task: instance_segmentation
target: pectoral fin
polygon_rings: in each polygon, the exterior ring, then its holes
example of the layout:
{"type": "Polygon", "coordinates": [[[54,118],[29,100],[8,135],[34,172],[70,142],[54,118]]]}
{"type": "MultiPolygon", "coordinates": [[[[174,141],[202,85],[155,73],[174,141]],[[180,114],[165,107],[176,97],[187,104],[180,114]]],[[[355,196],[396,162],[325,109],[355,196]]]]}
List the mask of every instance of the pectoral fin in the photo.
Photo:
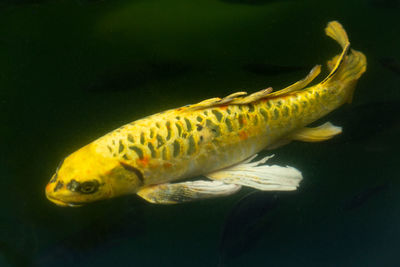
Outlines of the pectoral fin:
{"type": "Polygon", "coordinates": [[[234,193],[242,187],[240,185],[230,184],[226,184],[220,181],[203,181],[199,181],[165,184],[155,185],[146,187],[137,192],[137,194],[149,202],[159,204],[173,204],[201,199],[211,198],[216,197],[229,195],[234,193]]]}
{"type": "Polygon", "coordinates": [[[329,122],[327,122],[315,128],[313,128],[305,127],[291,134],[288,138],[292,140],[295,140],[307,142],[318,142],[327,140],[342,132],[342,128],[337,126],[335,126],[329,122]]]}
{"type": "Polygon", "coordinates": [[[256,155],[249,159],[236,165],[205,175],[211,179],[221,181],[227,184],[236,184],[254,188],[265,191],[289,191],[296,190],[302,178],[301,172],[294,168],[289,166],[284,167],[275,165],[259,165],[266,162],[272,156],[264,158],[255,162],[250,162],[256,155]]]}

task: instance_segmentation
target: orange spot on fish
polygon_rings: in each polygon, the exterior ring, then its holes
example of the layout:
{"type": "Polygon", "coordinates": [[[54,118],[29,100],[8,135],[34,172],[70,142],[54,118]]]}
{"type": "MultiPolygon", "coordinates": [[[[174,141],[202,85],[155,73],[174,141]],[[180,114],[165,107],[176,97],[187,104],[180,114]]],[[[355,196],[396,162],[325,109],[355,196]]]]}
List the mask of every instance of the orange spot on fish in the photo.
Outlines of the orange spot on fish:
{"type": "Polygon", "coordinates": [[[165,168],[169,168],[173,165],[171,163],[167,162],[166,162],[163,164],[165,168]]]}
{"type": "Polygon", "coordinates": [[[247,133],[244,131],[240,131],[239,134],[240,139],[243,140],[247,139],[248,137],[247,133]]]}
{"type": "Polygon", "coordinates": [[[145,167],[149,164],[149,157],[142,157],[144,158],[140,158],[136,160],[137,164],[138,164],[145,167]]]}
{"type": "Polygon", "coordinates": [[[228,105],[223,105],[219,107],[221,110],[227,110],[228,109],[228,105]]]}

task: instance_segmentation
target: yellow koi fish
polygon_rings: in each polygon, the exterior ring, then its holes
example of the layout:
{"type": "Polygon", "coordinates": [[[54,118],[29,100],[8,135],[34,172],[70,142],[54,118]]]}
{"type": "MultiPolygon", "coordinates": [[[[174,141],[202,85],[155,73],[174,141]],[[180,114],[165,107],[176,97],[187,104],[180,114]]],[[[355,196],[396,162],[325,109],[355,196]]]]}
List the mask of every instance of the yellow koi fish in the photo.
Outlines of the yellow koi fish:
{"type": "Polygon", "coordinates": [[[227,195],[234,193],[243,186],[251,187],[261,190],[295,190],[302,179],[301,172],[294,168],[263,164],[269,157],[264,158],[255,162],[251,162],[258,152],[266,148],[270,149],[287,143],[293,140],[312,142],[324,141],[340,133],[342,129],[328,122],[318,127],[310,128],[306,126],[347,102],[351,101],[356,82],[366,69],[366,58],[363,53],[349,49],[350,44],[346,32],[338,22],[334,21],[329,23],[325,30],[326,34],[338,42],[344,50],[327,63],[330,73],[323,81],[315,85],[306,87],[320,72],[320,65],[315,66],[307,77],[280,91],[273,92],[271,87],[249,95],[244,92],[234,93],[224,98],[212,98],[199,103],[155,114],[125,125],[105,135],[68,156],[60,165],[46,187],[46,195],[49,200],[60,206],[78,206],[95,201],[128,194],[137,194],[149,202],[167,204],[227,195]],[[208,177],[208,180],[179,181],[201,175],[208,177]]]}

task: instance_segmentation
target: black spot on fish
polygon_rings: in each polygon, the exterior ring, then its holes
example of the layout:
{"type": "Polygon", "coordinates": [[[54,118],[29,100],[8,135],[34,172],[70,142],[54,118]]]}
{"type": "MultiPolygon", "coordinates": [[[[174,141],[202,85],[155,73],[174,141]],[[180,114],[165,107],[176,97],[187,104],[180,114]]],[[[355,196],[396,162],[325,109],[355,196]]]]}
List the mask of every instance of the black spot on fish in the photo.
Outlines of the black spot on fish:
{"type": "Polygon", "coordinates": [[[289,114],[289,108],[286,106],[284,106],[283,111],[283,116],[288,116],[289,114]]]}
{"type": "Polygon", "coordinates": [[[129,142],[134,143],[134,139],[132,135],[130,134],[128,134],[127,139],[129,142]]]}
{"type": "Polygon", "coordinates": [[[122,157],[126,160],[128,160],[129,159],[127,155],[125,153],[122,157]]]}
{"type": "Polygon", "coordinates": [[[208,127],[215,135],[216,136],[220,136],[221,132],[220,134],[220,127],[212,122],[210,119],[207,119],[206,122],[207,129],[208,127]]]}
{"type": "Polygon", "coordinates": [[[157,142],[157,148],[161,147],[164,143],[165,143],[163,139],[160,135],[158,135],[156,136],[157,142]]]}
{"type": "Polygon", "coordinates": [[[198,116],[197,115],[197,119],[196,117],[197,121],[201,122],[203,120],[202,117],[198,116]]]}
{"type": "Polygon", "coordinates": [[[192,130],[192,126],[189,120],[190,119],[184,118],[184,119],[186,123],[188,133],[189,132],[192,130]]]}
{"type": "Polygon", "coordinates": [[[254,125],[258,125],[258,115],[254,115],[254,125]]]}
{"type": "Polygon", "coordinates": [[[144,132],[141,132],[140,137],[140,142],[143,146],[145,143],[145,139],[144,132]]]}
{"type": "Polygon", "coordinates": [[[201,131],[203,128],[203,126],[199,124],[195,125],[197,126],[197,131],[201,131]]]}
{"type": "Polygon", "coordinates": [[[180,120],[180,116],[176,116],[176,120],[180,120]]]}
{"type": "Polygon", "coordinates": [[[196,150],[196,146],[195,141],[193,136],[192,134],[189,138],[189,146],[187,152],[188,155],[192,155],[196,150]]]}
{"type": "Polygon", "coordinates": [[[260,112],[263,117],[265,121],[268,121],[268,112],[262,108],[260,108],[260,112]]]}
{"type": "Polygon", "coordinates": [[[299,110],[299,108],[297,104],[293,104],[293,109],[295,113],[299,110]]]}
{"type": "Polygon", "coordinates": [[[254,109],[254,105],[250,104],[248,104],[249,112],[254,112],[255,108],[254,109]]]}
{"type": "Polygon", "coordinates": [[[239,129],[243,128],[244,124],[244,121],[243,114],[239,114],[239,118],[238,116],[239,122],[239,129]]]}
{"type": "Polygon", "coordinates": [[[148,148],[150,149],[151,153],[151,157],[155,158],[156,156],[156,152],[152,143],[150,141],[148,144],[148,148]]]}
{"type": "Polygon", "coordinates": [[[182,128],[180,124],[179,123],[175,123],[175,125],[178,130],[178,136],[181,136],[182,132],[182,128]]]}
{"type": "Polygon", "coordinates": [[[124,145],[122,144],[122,140],[119,140],[119,148],[118,152],[121,153],[124,149],[124,145]]]}
{"type": "Polygon", "coordinates": [[[173,144],[174,151],[173,152],[173,156],[176,157],[179,155],[180,151],[180,145],[178,141],[176,139],[173,144]]]}
{"type": "Polygon", "coordinates": [[[129,146],[129,150],[130,149],[136,152],[136,153],[140,159],[143,159],[144,155],[143,152],[139,147],[135,146],[129,146]]]}
{"type": "Polygon", "coordinates": [[[231,120],[228,118],[225,119],[225,124],[227,125],[229,133],[230,132],[234,131],[233,130],[233,128],[231,120]]]}
{"type": "Polygon", "coordinates": [[[160,125],[157,121],[156,124],[155,124],[157,128],[160,128],[160,125]]]}
{"type": "Polygon", "coordinates": [[[231,114],[231,111],[228,107],[226,110],[228,114],[231,114]]]}
{"type": "Polygon", "coordinates": [[[220,123],[221,119],[222,121],[223,115],[223,114],[217,110],[212,110],[212,112],[220,123]]]}
{"type": "Polygon", "coordinates": [[[279,110],[278,109],[274,109],[274,114],[273,118],[274,120],[278,119],[280,114],[279,115],[279,110]]]}
{"type": "Polygon", "coordinates": [[[167,135],[166,140],[170,140],[172,132],[171,128],[171,124],[168,120],[166,123],[167,133],[167,135]]]}
{"type": "Polygon", "coordinates": [[[153,138],[155,133],[154,129],[152,127],[150,130],[150,138],[153,138]]]}
{"type": "Polygon", "coordinates": [[[64,186],[63,182],[59,181],[58,182],[54,188],[54,192],[56,192],[64,186]]]}

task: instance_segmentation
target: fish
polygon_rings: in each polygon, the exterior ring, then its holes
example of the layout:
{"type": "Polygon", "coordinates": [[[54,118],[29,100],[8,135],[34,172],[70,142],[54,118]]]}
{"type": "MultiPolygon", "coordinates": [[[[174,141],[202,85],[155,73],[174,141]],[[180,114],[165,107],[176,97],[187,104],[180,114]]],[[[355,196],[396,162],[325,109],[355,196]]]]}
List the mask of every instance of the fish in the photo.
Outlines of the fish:
{"type": "Polygon", "coordinates": [[[77,207],[91,202],[113,198],[124,195],[135,194],[147,201],[156,204],[173,204],[204,199],[227,196],[235,193],[243,187],[249,187],[264,191],[292,191],[297,189],[303,177],[300,170],[290,166],[269,165],[265,164],[273,155],[253,161],[261,151],[278,147],[289,143],[294,140],[309,142],[318,142],[328,140],[341,133],[342,129],[328,122],[316,127],[306,127],[311,123],[322,117],[346,103],[350,103],[358,80],[366,70],[366,58],[363,53],[350,48],[350,43],[345,30],[338,21],[330,21],[325,29],[325,33],[339,43],[343,51],[327,62],[330,73],[317,85],[308,86],[320,73],[322,65],[316,65],[305,78],[283,89],[273,92],[272,88],[267,88],[249,95],[245,92],[235,92],[223,98],[212,98],[193,104],[162,112],[134,121],[106,134],[69,155],[61,163],[45,188],[46,197],[52,202],[62,207],[77,207]],[[202,175],[209,179],[198,178],[202,175]]]}

